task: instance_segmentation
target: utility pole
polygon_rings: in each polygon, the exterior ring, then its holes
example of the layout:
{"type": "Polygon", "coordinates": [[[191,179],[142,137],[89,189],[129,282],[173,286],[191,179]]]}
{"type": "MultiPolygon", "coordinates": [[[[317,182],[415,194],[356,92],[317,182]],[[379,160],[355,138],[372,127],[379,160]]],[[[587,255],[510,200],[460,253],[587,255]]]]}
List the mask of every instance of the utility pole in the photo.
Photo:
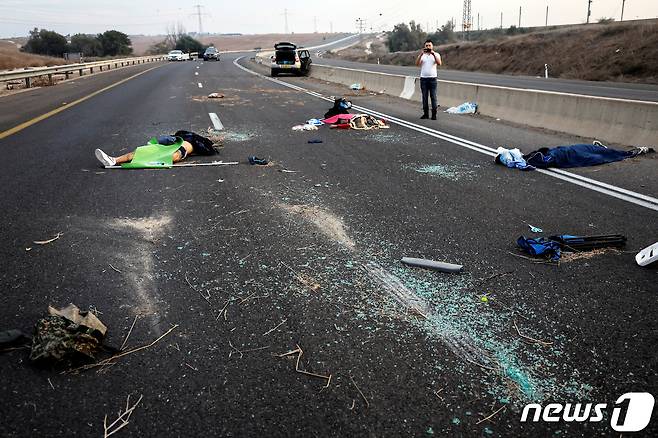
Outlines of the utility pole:
{"type": "Polygon", "coordinates": [[[522,12],[522,8],[520,5],[519,10],[519,21],[518,26],[520,30],[521,27],[521,22],[522,12]]]}
{"type": "Polygon", "coordinates": [[[287,9],[284,9],[284,13],[285,29],[284,33],[287,34],[289,33],[288,22],[288,13],[287,9]]]}
{"type": "Polygon", "coordinates": [[[366,27],[365,22],[366,20],[359,18],[356,19],[356,20],[358,28],[358,32],[360,33],[364,33],[363,32],[366,27]]]}
{"type": "Polygon", "coordinates": [[[198,19],[198,33],[200,36],[203,32],[202,21],[202,16],[207,14],[201,12],[201,8],[203,8],[203,5],[198,4],[193,6],[195,8],[197,12],[191,15],[196,15],[198,19]]]}
{"type": "Polygon", "coordinates": [[[480,27],[480,15],[478,12],[477,17],[477,25],[478,31],[481,30],[480,27]]]}
{"type": "Polygon", "coordinates": [[[500,17],[500,29],[503,29],[503,12],[501,12],[500,17]]]}
{"type": "Polygon", "coordinates": [[[586,22],[588,25],[590,21],[591,11],[591,4],[593,0],[588,0],[588,9],[586,22]]]}
{"type": "Polygon", "coordinates": [[[464,0],[463,11],[462,31],[468,40],[468,34],[472,26],[471,0],[464,0]]]}
{"type": "Polygon", "coordinates": [[[330,21],[330,33],[334,34],[333,33],[333,23],[334,22],[330,21]]]}
{"type": "Polygon", "coordinates": [[[314,16],[314,33],[317,33],[318,32],[317,27],[317,16],[314,16]]]}
{"type": "Polygon", "coordinates": [[[623,21],[624,11],[625,4],[625,0],[622,0],[621,17],[620,21],[623,21]]]}
{"type": "Polygon", "coordinates": [[[549,7],[547,4],[546,10],[546,14],[545,27],[548,27],[548,17],[549,11],[549,7]]]}

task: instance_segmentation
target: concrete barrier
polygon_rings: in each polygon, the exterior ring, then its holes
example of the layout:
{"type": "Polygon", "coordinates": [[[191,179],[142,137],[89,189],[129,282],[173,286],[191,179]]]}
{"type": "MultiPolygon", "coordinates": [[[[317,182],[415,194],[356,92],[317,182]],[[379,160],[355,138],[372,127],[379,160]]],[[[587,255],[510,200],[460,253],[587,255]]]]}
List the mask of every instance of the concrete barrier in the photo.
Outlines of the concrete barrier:
{"type": "MultiPolygon", "coordinates": [[[[439,101],[442,106],[454,106],[469,101],[476,102],[480,114],[530,126],[548,129],[588,138],[595,138],[603,141],[628,145],[656,145],[658,141],[658,103],[572,94],[467,83],[440,80],[438,89],[439,101]]],[[[311,71],[311,77],[348,86],[354,83],[360,83],[368,90],[417,101],[421,100],[418,77],[397,75],[314,64],[311,71]]]]}

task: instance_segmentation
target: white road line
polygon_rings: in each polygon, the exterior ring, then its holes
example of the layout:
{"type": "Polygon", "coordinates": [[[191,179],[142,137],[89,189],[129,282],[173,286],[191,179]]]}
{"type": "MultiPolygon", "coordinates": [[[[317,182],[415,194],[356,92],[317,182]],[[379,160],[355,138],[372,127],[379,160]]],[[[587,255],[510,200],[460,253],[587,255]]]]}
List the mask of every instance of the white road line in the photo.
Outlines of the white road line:
{"type": "MultiPolygon", "coordinates": [[[[658,199],[576,174],[559,169],[537,169],[538,172],[615,198],[620,199],[651,210],[658,211],[658,199]]],[[[440,131],[410,122],[384,113],[359,106],[353,105],[353,109],[382,118],[390,122],[439,139],[491,156],[496,156],[494,148],[487,146],[440,131]]],[[[245,57],[239,57],[232,62],[235,66],[251,74],[287,87],[330,102],[334,101],[329,98],[295,85],[262,75],[243,66],[237,62],[245,57]]]]}
{"type": "Polygon", "coordinates": [[[198,86],[199,88],[203,88],[202,82],[201,84],[199,81],[198,86]]]}
{"type": "Polygon", "coordinates": [[[209,116],[213,125],[215,130],[222,130],[224,127],[221,121],[217,115],[216,113],[209,113],[209,116]]]}
{"type": "Polygon", "coordinates": [[[195,75],[197,76],[200,74],[197,72],[195,72],[195,75]]]}

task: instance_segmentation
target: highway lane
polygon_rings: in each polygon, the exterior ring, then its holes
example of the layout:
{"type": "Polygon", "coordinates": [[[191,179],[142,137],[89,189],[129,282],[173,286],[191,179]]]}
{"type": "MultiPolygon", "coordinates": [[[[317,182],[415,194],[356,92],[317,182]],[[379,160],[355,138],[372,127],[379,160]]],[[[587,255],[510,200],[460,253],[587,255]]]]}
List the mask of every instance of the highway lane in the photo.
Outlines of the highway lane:
{"type": "MultiPolygon", "coordinates": [[[[268,435],[278,436],[417,435],[526,436],[554,434],[553,426],[519,423],[519,411],[527,399],[612,400],[625,391],[655,389],[654,318],[655,271],[637,268],[630,253],[608,253],[551,267],[515,257],[514,239],[528,232],[526,221],[552,232],[621,232],[628,235],[630,250],[656,235],[655,212],[537,174],[523,174],[495,166],[483,155],[396,125],[379,132],[333,131],[293,132],[290,127],[327,110],[326,102],[248,74],[226,61],[166,64],[0,141],[8,166],[2,176],[5,231],[0,235],[2,306],[0,315],[6,326],[28,330],[49,304],[95,306],[110,329],[109,345],[120,346],[136,314],[141,315],[129,340],[131,346],[145,345],[177,323],[176,330],[150,349],[128,356],[103,373],[65,374],[31,366],[21,350],[0,356],[0,370],[11,377],[0,382],[7,419],[0,426],[1,435],[86,436],[102,432],[102,420],[124,406],[127,394],[144,397],[121,436],[268,435]],[[221,160],[242,162],[239,166],[148,171],[102,170],[92,157],[95,146],[119,154],[155,135],[179,129],[205,130],[211,124],[208,113],[216,113],[226,128],[221,160]],[[403,255],[423,256],[465,264],[465,275],[450,276],[402,268],[397,261],[403,255]],[[423,316],[406,308],[407,291],[422,299],[432,314],[423,316]],[[296,354],[278,357],[302,346],[300,369],[332,378],[328,388],[324,378],[295,372],[296,354]],[[514,330],[515,323],[524,334],[552,343],[550,347],[525,344],[514,330]],[[244,162],[251,154],[271,159],[270,166],[250,166],[244,162]],[[31,242],[63,231],[61,239],[42,247],[31,242]],[[224,93],[224,100],[203,99],[212,90],[224,93]],[[501,408],[492,422],[477,422],[501,408]]],[[[555,135],[470,119],[442,119],[445,128],[520,142],[556,140],[555,135]]],[[[558,428],[575,437],[610,431],[608,424],[560,424],[558,428]]],[[[398,105],[395,114],[416,118],[412,109],[398,105]]]]}
{"type": "MultiPolygon", "coordinates": [[[[507,75],[451,70],[447,68],[442,68],[439,73],[440,80],[463,82],[517,88],[558,92],[614,98],[658,102],[658,85],[615,82],[602,82],[536,77],[507,75]]],[[[334,66],[393,74],[418,76],[418,68],[410,66],[381,65],[348,61],[331,58],[314,59],[315,64],[334,66]]]]}

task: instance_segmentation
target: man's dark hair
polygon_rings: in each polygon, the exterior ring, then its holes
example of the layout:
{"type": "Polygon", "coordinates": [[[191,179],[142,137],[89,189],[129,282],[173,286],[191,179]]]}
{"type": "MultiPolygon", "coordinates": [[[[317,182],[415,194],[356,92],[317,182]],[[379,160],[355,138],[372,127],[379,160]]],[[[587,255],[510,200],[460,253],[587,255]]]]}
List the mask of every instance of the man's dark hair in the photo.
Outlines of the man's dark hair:
{"type": "Polygon", "coordinates": [[[433,44],[433,41],[431,39],[427,39],[425,42],[425,44],[428,43],[428,42],[433,44]]]}

